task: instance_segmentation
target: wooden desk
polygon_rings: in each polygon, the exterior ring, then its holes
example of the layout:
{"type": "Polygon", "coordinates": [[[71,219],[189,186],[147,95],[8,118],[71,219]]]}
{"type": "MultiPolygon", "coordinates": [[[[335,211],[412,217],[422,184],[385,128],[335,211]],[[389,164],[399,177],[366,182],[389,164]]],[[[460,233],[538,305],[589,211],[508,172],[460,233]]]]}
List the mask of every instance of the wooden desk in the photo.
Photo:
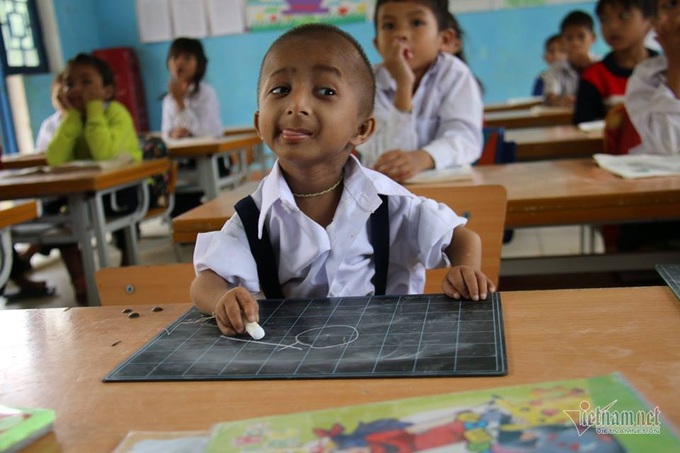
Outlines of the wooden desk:
{"type": "Polygon", "coordinates": [[[169,156],[174,159],[185,158],[191,158],[196,160],[196,176],[195,181],[204,193],[208,200],[215,198],[219,193],[221,189],[227,186],[236,186],[246,179],[249,172],[249,160],[254,160],[263,163],[263,157],[262,141],[256,132],[247,132],[226,135],[218,138],[192,138],[167,141],[169,156]],[[225,155],[230,155],[232,163],[232,173],[225,177],[220,177],[218,170],[218,160],[225,155]],[[248,149],[253,149],[252,159],[248,159],[248,149]]]}
{"type": "Polygon", "coordinates": [[[28,221],[36,218],[39,214],[38,202],[32,201],[15,202],[13,201],[4,201],[0,203],[0,288],[4,286],[8,280],[12,265],[13,260],[12,245],[10,227],[16,224],[28,221]]]}
{"type": "Polygon", "coordinates": [[[595,153],[603,152],[603,130],[585,132],[573,125],[559,125],[542,127],[510,129],[505,132],[505,141],[512,141],[517,144],[516,161],[526,161],[565,158],[590,157],[595,153]]]}
{"type": "Polygon", "coordinates": [[[543,98],[539,96],[538,96],[524,98],[510,99],[504,102],[484,105],[484,112],[487,113],[516,110],[522,110],[541,105],[543,102],[543,98]]]}
{"type": "Polygon", "coordinates": [[[503,127],[507,129],[529,127],[537,127],[557,125],[569,125],[572,121],[573,109],[561,107],[547,107],[539,106],[528,109],[492,112],[484,114],[484,126],[493,127],[503,127]]]}
{"type": "Polygon", "coordinates": [[[6,170],[13,169],[18,169],[39,166],[48,164],[44,153],[35,153],[33,154],[14,155],[8,156],[2,156],[2,169],[6,170]]]}
{"type": "MultiPolygon", "coordinates": [[[[97,291],[94,281],[95,266],[92,246],[90,238],[93,232],[99,244],[103,244],[105,235],[101,222],[97,221],[96,213],[104,211],[100,204],[102,198],[95,195],[99,192],[106,191],[131,185],[146,185],[145,181],[149,176],[167,171],[169,163],[167,159],[155,159],[112,170],[98,170],[92,169],[63,172],[19,174],[8,170],[0,171],[0,200],[62,196],[67,197],[69,213],[73,223],[73,233],[80,246],[87,286],[89,305],[98,305],[97,291]]],[[[140,208],[146,210],[148,203],[140,208]]],[[[100,248],[100,257],[104,249],[100,248]]],[[[146,196],[146,190],[141,191],[146,196]]],[[[136,216],[140,213],[132,213],[136,216]]]]}
{"type": "MultiPolygon", "coordinates": [[[[652,221],[662,219],[676,219],[680,217],[680,177],[671,177],[628,180],[620,178],[598,167],[592,159],[567,159],[563,160],[531,162],[473,167],[473,180],[432,185],[500,184],[506,188],[508,196],[506,227],[510,228],[628,222],[635,221],[652,221]]],[[[218,230],[234,213],[233,205],[243,197],[253,192],[257,183],[246,183],[236,191],[223,192],[219,197],[173,219],[173,240],[180,243],[194,242],[197,233],[218,230]]]]}
{"type": "Polygon", "coordinates": [[[216,422],[322,409],[397,399],[557,380],[591,377],[619,371],[654,405],[658,405],[664,420],[680,426],[680,393],[676,390],[680,377],[680,306],[672,292],[665,287],[509,292],[502,295],[509,375],[502,377],[383,379],[101,383],[102,377],[172,322],[190,306],[185,304],[163,304],[163,312],[151,312],[152,305],[135,307],[141,316],[133,320],[121,313],[121,306],[62,309],[20,310],[0,311],[0,362],[3,366],[0,400],[6,405],[53,408],[56,412],[55,431],[29,447],[26,452],[60,451],[64,453],[112,451],[129,430],[206,430],[216,422]],[[642,301],[646,316],[639,316],[642,301]]]}

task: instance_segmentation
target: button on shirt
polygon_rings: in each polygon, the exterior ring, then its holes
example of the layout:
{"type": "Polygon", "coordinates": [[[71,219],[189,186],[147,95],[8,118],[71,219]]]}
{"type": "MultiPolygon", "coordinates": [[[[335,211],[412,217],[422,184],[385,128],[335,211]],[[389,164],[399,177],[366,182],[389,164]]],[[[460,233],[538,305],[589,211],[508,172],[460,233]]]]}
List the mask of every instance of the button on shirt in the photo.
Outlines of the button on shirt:
{"type": "Polygon", "coordinates": [[[210,85],[200,81],[198,93],[193,93],[193,85],[184,99],[185,109],[180,111],[175,101],[169,93],[165,95],[162,102],[162,120],[161,131],[166,137],[172,129],[181,127],[190,131],[192,135],[197,137],[210,136],[220,136],[224,133],[221,121],[219,104],[216,92],[210,85]]]}
{"type": "Polygon", "coordinates": [[[434,63],[424,75],[412,99],[412,112],[403,112],[394,107],[396,84],[387,70],[381,65],[375,66],[376,84],[376,99],[374,112],[377,122],[376,131],[368,141],[358,147],[362,157],[362,162],[368,167],[372,167],[380,155],[387,151],[398,149],[411,151],[423,149],[428,152],[435,162],[435,168],[440,169],[469,164],[477,160],[481,154],[483,139],[482,135],[483,105],[478,83],[468,67],[459,59],[448,54],[440,54],[434,63]]]}
{"type": "MultiPolygon", "coordinates": [[[[279,279],[285,297],[317,297],[362,296],[375,294],[371,281],[375,268],[372,245],[369,239],[369,216],[382,203],[379,194],[388,195],[390,223],[390,253],[386,294],[420,294],[424,288],[426,268],[442,267],[450,264],[444,252],[450,243],[454,227],[466,224],[466,219],[458,216],[446,205],[414,195],[384,175],[362,167],[355,158],[350,157],[344,169],[343,193],[331,224],[324,228],[300,211],[277,163],[252,196],[261,213],[259,219],[259,236],[266,225],[278,262],[279,279]]],[[[255,262],[252,256],[242,222],[236,213],[220,231],[198,234],[194,256],[194,263],[197,274],[209,268],[232,285],[241,285],[254,293],[261,292],[255,262]]]]}

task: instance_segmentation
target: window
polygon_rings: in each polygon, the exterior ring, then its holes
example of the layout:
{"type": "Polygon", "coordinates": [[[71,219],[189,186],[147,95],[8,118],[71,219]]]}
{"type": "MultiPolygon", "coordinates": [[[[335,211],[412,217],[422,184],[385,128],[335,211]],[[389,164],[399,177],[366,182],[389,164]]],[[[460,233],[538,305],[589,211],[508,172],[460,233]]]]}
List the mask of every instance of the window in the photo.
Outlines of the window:
{"type": "Polygon", "coordinates": [[[0,25],[2,46],[0,46],[0,54],[5,75],[25,73],[47,72],[47,63],[38,16],[34,0],[0,0],[0,25]]]}

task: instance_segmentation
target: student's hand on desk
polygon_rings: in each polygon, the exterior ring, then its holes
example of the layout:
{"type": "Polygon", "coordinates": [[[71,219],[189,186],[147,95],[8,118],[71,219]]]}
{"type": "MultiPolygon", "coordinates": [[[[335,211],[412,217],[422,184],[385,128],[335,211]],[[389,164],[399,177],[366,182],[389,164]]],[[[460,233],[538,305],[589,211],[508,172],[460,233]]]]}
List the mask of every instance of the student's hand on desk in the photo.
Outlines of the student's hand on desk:
{"type": "Polygon", "coordinates": [[[402,182],[410,178],[421,171],[434,167],[434,162],[429,154],[425,151],[420,150],[414,151],[392,150],[384,153],[377,160],[373,168],[398,182],[402,182]]]}
{"type": "Polygon", "coordinates": [[[187,129],[182,127],[176,127],[178,128],[173,128],[169,133],[170,138],[176,139],[181,138],[189,137],[193,134],[187,129]]]}
{"type": "Polygon", "coordinates": [[[245,332],[245,326],[244,321],[253,322],[259,322],[259,305],[251,293],[246,288],[238,286],[231,289],[224,294],[217,303],[215,308],[214,315],[220,330],[224,335],[230,336],[234,336],[245,332]]]}
{"type": "Polygon", "coordinates": [[[456,299],[464,298],[475,300],[485,300],[490,292],[495,292],[496,289],[494,285],[482,271],[466,265],[459,265],[450,267],[442,285],[442,289],[447,296],[456,299]]]}

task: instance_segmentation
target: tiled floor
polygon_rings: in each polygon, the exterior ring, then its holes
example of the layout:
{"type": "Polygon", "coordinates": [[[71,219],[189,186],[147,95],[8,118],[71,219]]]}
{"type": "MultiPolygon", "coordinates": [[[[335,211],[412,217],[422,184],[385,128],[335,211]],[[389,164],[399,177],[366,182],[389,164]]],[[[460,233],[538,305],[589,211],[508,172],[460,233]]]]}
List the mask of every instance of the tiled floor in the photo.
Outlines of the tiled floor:
{"type": "MultiPolygon", "coordinates": [[[[516,229],[511,242],[503,246],[502,256],[505,258],[578,254],[581,249],[581,228],[577,226],[564,227],[516,229]]],[[[72,288],[66,271],[56,249],[49,257],[34,256],[32,263],[34,267],[32,279],[47,281],[57,289],[55,296],[7,303],[0,297],[0,309],[35,308],[62,307],[75,305],[72,288]]],[[[524,277],[501,278],[500,290],[535,289],[595,286],[617,286],[627,284],[617,276],[589,274],[570,278],[563,276],[554,276],[546,278],[534,276],[524,277]]],[[[162,264],[176,261],[169,235],[169,227],[159,222],[147,222],[142,225],[142,239],[140,245],[140,264],[162,264]]],[[[182,246],[182,261],[190,261],[194,249],[190,246],[182,246]]],[[[595,235],[593,251],[601,252],[603,247],[600,235],[595,235]]],[[[111,262],[116,263],[120,258],[120,254],[116,248],[110,248],[111,262]]],[[[15,290],[10,281],[7,291],[11,292],[15,290]]]]}

